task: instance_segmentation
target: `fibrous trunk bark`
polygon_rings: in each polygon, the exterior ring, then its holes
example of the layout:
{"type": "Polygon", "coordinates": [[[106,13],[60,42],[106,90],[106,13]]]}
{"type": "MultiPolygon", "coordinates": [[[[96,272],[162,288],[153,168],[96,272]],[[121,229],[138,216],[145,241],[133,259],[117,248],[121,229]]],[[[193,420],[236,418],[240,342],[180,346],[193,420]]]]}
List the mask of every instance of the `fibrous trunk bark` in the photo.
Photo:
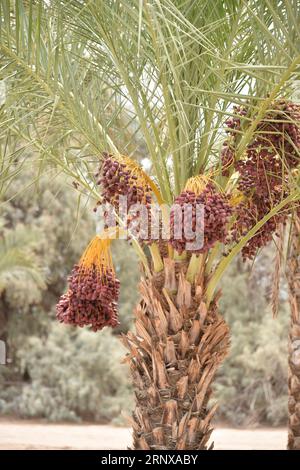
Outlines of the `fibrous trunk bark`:
{"type": "Polygon", "coordinates": [[[291,312],[291,318],[289,338],[289,355],[288,359],[289,369],[289,376],[288,380],[289,390],[289,401],[288,405],[289,415],[289,423],[288,450],[300,450],[300,219],[296,218],[293,223],[290,249],[289,254],[287,275],[289,287],[289,296],[291,312]]]}
{"type": "Polygon", "coordinates": [[[186,279],[186,262],[175,262],[167,257],[164,261],[164,271],[142,278],[140,286],[142,299],[135,311],[135,321],[136,333],[129,332],[122,340],[129,352],[125,360],[129,361],[136,398],[136,406],[132,416],[133,436],[133,448],[138,450],[181,449],[194,450],[212,448],[208,443],[212,431],[211,422],[217,407],[209,407],[208,403],[211,393],[211,385],[218,367],[227,353],[229,345],[229,330],[223,318],[219,315],[216,298],[207,308],[204,294],[205,290],[204,276],[199,273],[196,283],[191,285],[186,279]]]}

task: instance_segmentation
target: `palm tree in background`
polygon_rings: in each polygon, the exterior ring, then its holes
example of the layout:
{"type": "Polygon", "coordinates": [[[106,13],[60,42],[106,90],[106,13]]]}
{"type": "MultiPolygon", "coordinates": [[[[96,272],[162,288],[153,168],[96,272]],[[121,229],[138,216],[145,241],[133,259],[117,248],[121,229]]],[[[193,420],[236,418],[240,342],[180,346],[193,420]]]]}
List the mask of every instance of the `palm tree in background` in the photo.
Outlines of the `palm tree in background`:
{"type": "MultiPolygon", "coordinates": [[[[240,207],[239,202],[251,203],[253,194],[241,195],[236,164],[244,159],[245,152],[262,131],[259,125],[266,115],[270,115],[279,96],[288,97],[291,92],[291,84],[299,75],[300,50],[299,43],[299,1],[241,0],[208,2],[203,0],[189,2],[164,0],[143,1],[127,0],[118,2],[97,0],[85,2],[71,0],[50,2],[1,2],[1,51],[0,68],[7,92],[0,132],[3,139],[8,131],[36,150],[39,174],[51,165],[71,176],[81,192],[86,192],[99,201],[101,195],[93,175],[104,150],[119,158],[122,153],[142,163],[146,157],[150,167],[148,175],[140,168],[157,202],[170,204],[187,189],[200,196],[208,181],[212,183],[214,196],[231,201],[231,207],[240,207]],[[224,140],[234,155],[229,171],[223,172],[221,158],[224,140]],[[232,148],[224,129],[233,123],[230,129],[232,148]]],[[[227,353],[229,344],[228,328],[218,309],[219,281],[236,255],[246,249],[265,224],[299,198],[298,178],[283,165],[283,194],[237,238],[224,248],[224,237],[220,237],[200,255],[166,248],[154,243],[149,246],[132,240],[144,269],[140,286],[141,300],[135,312],[136,333],[129,332],[123,341],[129,351],[126,359],[130,364],[136,395],[136,406],[132,420],[135,449],[206,449],[212,429],[211,422],[217,406],[209,407],[211,387],[217,369],[227,353]]]]}
{"type": "Polygon", "coordinates": [[[299,217],[295,216],[293,221],[290,235],[288,259],[287,262],[287,276],[289,288],[289,296],[291,312],[291,319],[289,337],[289,354],[288,358],[289,366],[289,377],[288,381],[289,389],[289,401],[288,405],[289,413],[289,426],[288,449],[293,450],[300,450],[300,224],[299,217]]]}
{"type": "Polygon", "coordinates": [[[39,265],[36,254],[34,252],[34,247],[37,240],[38,234],[29,229],[24,230],[19,227],[13,230],[6,230],[5,235],[2,229],[4,224],[0,224],[0,306],[0,337],[3,341],[7,339],[7,325],[9,317],[9,309],[5,300],[5,291],[11,283],[12,279],[15,281],[31,278],[42,290],[46,288],[45,277],[39,265]]]}

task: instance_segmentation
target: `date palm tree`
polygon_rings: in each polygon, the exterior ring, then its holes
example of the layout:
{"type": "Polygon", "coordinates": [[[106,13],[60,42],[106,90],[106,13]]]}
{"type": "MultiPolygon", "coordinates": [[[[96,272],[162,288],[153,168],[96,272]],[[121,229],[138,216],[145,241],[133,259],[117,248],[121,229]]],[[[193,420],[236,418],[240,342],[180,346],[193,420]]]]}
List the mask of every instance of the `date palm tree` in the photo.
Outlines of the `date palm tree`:
{"type": "Polygon", "coordinates": [[[279,96],[289,96],[291,82],[299,75],[300,49],[295,37],[299,32],[299,2],[264,0],[205,1],[153,0],[146,2],[134,0],[115,1],[93,0],[89,2],[71,0],[48,2],[1,2],[1,74],[6,83],[8,96],[4,111],[3,132],[9,130],[36,149],[40,172],[50,164],[72,176],[78,188],[99,200],[102,195],[93,176],[103,151],[109,152],[116,166],[121,163],[129,175],[137,171],[144,190],[160,204],[169,204],[191,193],[203,200],[207,197],[223,205],[223,216],[212,208],[215,218],[210,241],[200,253],[189,253],[184,244],[165,247],[155,242],[147,244],[132,240],[143,267],[140,285],[141,300],[135,311],[135,333],[130,332],[121,339],[129,351],[126,360],[130,366],[136,399],[136,407],[132,417],[134,449],[208,449],[215,406],[210,407],[211,387],[216,371],[229,350],[229,329],[218,308],[218,283],[237,254],[261,240],[263,227],[299,198],[298,180],[293,177],[287,190],[286,179],[282,177],[276,201],[270,200],[265,212],[256,217],[224,247],[225,235],[234,232],[236,219],[242,220],[253,201],[253,194],[243,194],[237,165],[261,131],[260,124],[279,96]],[[229,147],[233,159],[223,171],[221,158],[229,147]],[[133,160],[142,161],[146,160],[150,166],[147,176],[143,167],[133,166],[133,160]],[[214,233],[217,224],[222,233],[214,233]]]}
{"type": "Polygon", "coordinates": [[[289,377],[288,381],[289,389],[289,401],[288,405],[289,413],[289,426],[288,449],[293,450],[300,450],[300,224],[299,217],[295,217],[292,223],[292,226],[289,247],[289,253],[287,265],[287,276],[289,287],[289,296],[291,312],[291,318],[289,338],[289,354],[288,358],[289,366],[289,377]]]}

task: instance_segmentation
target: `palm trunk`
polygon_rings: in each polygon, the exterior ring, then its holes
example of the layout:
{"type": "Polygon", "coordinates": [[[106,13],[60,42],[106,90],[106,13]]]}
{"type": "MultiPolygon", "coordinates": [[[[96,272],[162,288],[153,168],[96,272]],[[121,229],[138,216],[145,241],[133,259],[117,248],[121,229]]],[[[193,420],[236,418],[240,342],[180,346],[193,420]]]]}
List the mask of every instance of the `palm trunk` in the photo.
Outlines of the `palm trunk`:
{"type": "Polygon", "coordinates": [[[288,381],[289,389],[289,402],[288,406],[289,412],[289,423],[288,450],[300,450],[300,219],[296,218],[293,224],[290,250],[289,254],[287,275],[288,277],[290,306],[291,310],[291,320],[289,338],[289,355],[288,359],[289,369],[289,377],[288,381]]]}
{"type": "Polygon", "coordinates": [[[136,400],[136,406],[132,417],[133,435],[133,447],[140,450],[177,449],[208,449],[208,441],[212,431],[211,422],[217,407],[209,408],[208,403],[211,393],[211,385],[218,367],[227,353],[229,345],[229,330],[223,318],[219,314],[215,300],[208,309],[204,297],[204,276],[199,275],[196,284],[192,286],[185,278],[187,267],[185,262],[179,263],[167,258],[164,261],[164,270],[159,273],[152,273],[151,277],[144,277],[141,281],[140,288],[142,299],[135,311],[135,320],[136,334],[129,332],[122,341],[129,350],[127,357],[130,365],[136,400]]]}
{"type": "Polygon", "coordinates": [[[7,332],[8,326],[8,313],[9,309],[7,304],[3,298],[3,295],[0,299],[0,340],[7,342],[7,338],[8,330],[7,332]]]}
{"type": "Polygon", "coordinates": [[[8,333],[7,329],[8,325],[8,315],[7,313],[8,309],[6,304],[3,299],[4,298],[0,298],[0,365],[2,365],[6,364],[7,354],[7,345],[8,333]]]}

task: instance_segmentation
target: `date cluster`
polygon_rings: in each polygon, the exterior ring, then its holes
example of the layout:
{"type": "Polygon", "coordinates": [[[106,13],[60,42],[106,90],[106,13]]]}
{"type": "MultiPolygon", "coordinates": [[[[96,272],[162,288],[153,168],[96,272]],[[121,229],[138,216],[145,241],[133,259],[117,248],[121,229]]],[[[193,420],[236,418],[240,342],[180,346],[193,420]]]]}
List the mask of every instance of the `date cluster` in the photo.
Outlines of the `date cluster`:
{"type": "Polygon", "coordinates": [[[57,319],[61,322],[81,327],[86,326],[90,326],[93,331],[98,331],[106,326],[115,327],[119,325],[117,307],[120,287],[120,283],[112,269],[108,268],[104,271],[100,271],[98,266],[92,265],[88,267],[84,267],[80,265],[75,265],[72,270],[71,274],[68,278],[68,290],[66,294],[62,295],[57,305],[57,319]]]}
{"type": "MultiPolygon", "coordinates": [[[[120,196],[126,196],[127,209],[126,228],[134,233],[134,236],[141,242],[152,243],[150,233],[151,221],[153,217],[151,209],[152,200],[151,189],[142,168],[136,163],[127,157],[117,157],[111,154],[104,154],[104,160],[96,176],[98,178],[97,183],[101,188],[101,195],[103,203],[109,203],[118,210],[119,208],[120,196]],[[146,215],[147,223],[141,225],[141,209],[146,215]]],[[[105,227],[109,227],[109,220],[108,213],[104,211],[105,227]]]]}
{"type": "Polygon", "coordinates": [[[133,164],[129,165],[125,158],[123,160],[110,154],[104,154],[104,160],[96,176],[96,177],[100,177],[96,183],[101,186],[101,195],[104,201],[118,207],[120,195],[127,197],[128,211],[132,205],[139,203],[151,202],[151,189],[147,183],[143,181],[139,174],[139,168],[133,164]]]}
{"type": "Polygon", "coordinates": [[[197,226],[197,205],[203,205],[203,244],[201,248],[190,251],[196,254],[204,253],[214,246],[217,241],[226,242],[226,238],[228,233],[228,222],[233,210],[230,206],[227,196],[220,193],[212,183],[208,183],[201,193],[197,195],[195,192],[187,190],[182,192],[175,200],[175,205],[181,207],[181,233],[179,237],[176,228],[178,214],[174,212],[179,209],[171,210],[170,221],[170,229],[171,237],[170,242],[174,249],[180,254],[186,250],[186,244],[194,241],[194,238],[186,238],[185,231],[187,226],[192,228],[191,232],[195,234],[197,226]],[[187,204],[192,210],[186,211],[187,204]]]}
{"type": "MultiPolygon", "coordinates": [[[[243,202],[236,208],[237,217],[232,232],[233,239],[237,239],[245,234],[275,206],[281,202],[288,194],[288,187],[289,171],[299,165],[300,139],[300,105],[282,100],[278,100],[269,107],[272,108],[258,124],[255,130],[253,140],[246,148],[244,158],[235,162],[235,151],[238,139],[243,127],[242,121],[248,113],[245,107],[236,107],[234,111],[235,115],[226,122],[228,137],[224,144],[221,152],[223,175],[228,176],[231,168],[239,172],[238,190],[245,196],[243,202]]],[[[244,259],[254,259],[258,249],[268,244],[278,229],[279,225],[285,222],[292,209],[291,205],[285,207],[285,210],[273,216],[248,242],[241,252],[244,259]]]]}

